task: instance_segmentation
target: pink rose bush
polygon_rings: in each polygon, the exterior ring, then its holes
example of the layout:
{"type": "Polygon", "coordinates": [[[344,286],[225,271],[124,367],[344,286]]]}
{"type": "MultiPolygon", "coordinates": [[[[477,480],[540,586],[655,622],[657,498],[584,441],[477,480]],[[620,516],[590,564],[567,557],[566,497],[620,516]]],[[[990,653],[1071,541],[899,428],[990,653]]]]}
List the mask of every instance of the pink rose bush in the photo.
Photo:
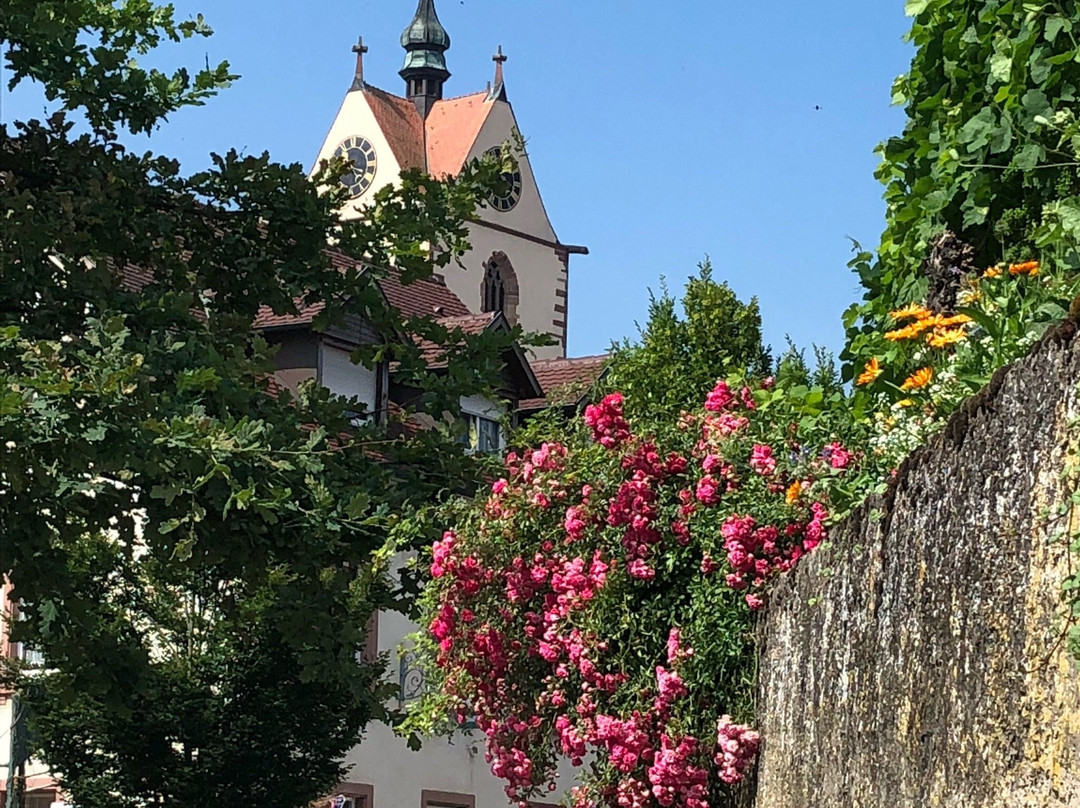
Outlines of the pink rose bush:
{"type": "Polygon", "coordinates": [[[760,741],[752,727],[752,614],[766,605],[769,585],[825,541],[835,481],[858,466],[861,456],[830,435],[808,430],[771,379],[759,386],[719,381],[696,412],[685,413],[675,422],[636,432],[618,392],[589,407],[562,442],[549,441],[532,450],[511,453],[487,495],[454,513],[454,526],[431,548],[429,584],[422,599],[427,629],[420,642],[429,659],[432,690],[409,720],[410,726],[430,731],[443,717],[472,722],[485,734],[487,760],[513,800],[522,801],[553,788],[560,757],[580,766],[590,756],[595,762],[571,794],[578,808],[710,808],[725,805],[754,762],[760,741]]]}

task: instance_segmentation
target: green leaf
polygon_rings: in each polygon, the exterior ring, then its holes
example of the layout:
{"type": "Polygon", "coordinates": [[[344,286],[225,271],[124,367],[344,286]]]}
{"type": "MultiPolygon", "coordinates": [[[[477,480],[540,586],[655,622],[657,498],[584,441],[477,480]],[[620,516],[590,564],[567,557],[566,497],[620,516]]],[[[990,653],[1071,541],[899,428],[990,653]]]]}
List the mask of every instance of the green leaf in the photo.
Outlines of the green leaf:
{"type": "Polygon", "coordinates": [[[368,494],[362,491],[355,494],[349,502],[346,508],[346,514],[352,519],[358,519],[366,513],[370,505],[371,500],[368,494]]]}
{"type": "Polygon", "coordinates": [[[1027,91],[1021,99],[1022,106],[1035,118],[1040,117],[1047,118],[1053,114],[1053,108],[1043,90],[1033,89],[1027,91]]]}
{"type": "Polygon", "coordinates": [[[84,433],[84,438],[90,442],[98,442],[103,440],[107,433],[107,427],[103,424],[99,424],[87,429],[84,433]]]}
{"type": "Polygon", "coordinates": [[[995,339],[999,336],[1001,325],[999,321],[981,310],[973,307],[962,307],[957,309],[958,313],[966,315],[983,327],[990,336],[995,339]]]}
{"type": "Polygon", "coordinates": [[[1041,145],[1033,143],[1029,143],[1017,152],[1013,160],[1013,165],[1018,168],[1024,170],[1029,170],[1033,169],[1040,164],[1044,156],[1044,150],[1041,145]]]}
{"type": "Polygon", "coordinates": [[[1008,82],[1011,74],[1013,60],[1011,55],[1002,51],[998,51],[992,56],[990,62],[990,74],[993,79],[1000,83],[1004,83],[1008,82]]]}
{"type": "Polygon", "coordinates": [[[993,109],[986,106],[968,120],[959,133],[958,141],[968,146],[969,152],[981,149],[988,143],[994,131],[997,127],[997,119],[993,109]]]}
{"type": "Polygon", "coordinates": [[[1048,18],[1045,23],[1044,28],[1044,36],[1046,40],[1052,43],[1056,40],[1057,36],[1065,29],[1067,22],[1063,17],[1055,15],[1048,18]]]}

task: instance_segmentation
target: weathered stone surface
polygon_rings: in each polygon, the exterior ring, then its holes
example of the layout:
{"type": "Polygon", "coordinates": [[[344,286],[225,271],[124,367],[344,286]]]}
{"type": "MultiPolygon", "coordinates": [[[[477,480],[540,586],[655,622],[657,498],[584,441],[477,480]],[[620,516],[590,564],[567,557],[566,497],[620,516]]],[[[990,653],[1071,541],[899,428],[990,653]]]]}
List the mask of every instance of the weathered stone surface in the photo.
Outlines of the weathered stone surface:
{"type": "Polygon", "coordinates": [[[1028,358],[1004,370],[932,442],[904,462],[888,495],[871,502],[833,532],[832,543],[808,559],[776,590],[762,623],[759,719],[763,736],[755,808],[1003,808],[1080,806],[1080,678],[1064,641],[1061,584],[1070,571],[1069,552],[1058,534],[1080,526],[1080,514],[1055,510],[1067,500],[1080,411],[1080,345],[1070,324],[1047,338],[1028,358]]]}

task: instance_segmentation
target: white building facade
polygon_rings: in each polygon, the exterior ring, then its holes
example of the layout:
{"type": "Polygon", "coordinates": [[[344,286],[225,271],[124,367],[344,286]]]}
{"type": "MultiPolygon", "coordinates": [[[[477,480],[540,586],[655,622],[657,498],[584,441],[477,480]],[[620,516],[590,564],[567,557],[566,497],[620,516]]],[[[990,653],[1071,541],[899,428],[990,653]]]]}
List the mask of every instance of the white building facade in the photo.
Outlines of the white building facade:
{"type": "MultiPolygon", "coordinates": [[[[364,45],[358,43],[355,79],[318,153],[315,164],[336,155],[350,157],[355,171],[344,179],[354,198],[342,215],[363,216],[366,204],[381,187],[398,181],[401,171],[415,168],[437,177],[455,176],[472,159],[522,140],[503,80],[503,56],[499,48],[493,84],[481,92],[447,99],[442,92],[449,75],[444,57],[450,40],[437,17],[433,0],[420,0],[414,19],[403,34],[405,95],[398,96],[366,84],[363,73],[364,45]]],[[[588,250],[560,243],[544,206],[528,155],[516,152],[518,171],[504,177],[506,193],[492,197],[469,224],[470,252],[463,258],[464,270],[448,266],[444,280],[448,289],[473,313],[500,312],[509,324],[520,324],[525,331],[549,334],[556,344],[534,350],[531,359],[550,361],[566,357],[569,258],[588,250]]],[[[502,808],[510,804],[501,781],[492,774],[484,754],[484,737],[478,732],[425,740],[421,751],[413,752],[387,726],[371,724],[362,742],[346,757],[351,771],[333,803],[356,808],[502,808]]],[[[398,706],[406,707],[424,692],[423,673],[404,639],[418,628],[400,613],[379,613],[373,646],[390,660],[388,675],[398,687],[398,706]]],[[[504,441],[496,422],[504,413],[504,404],[475,397],[460,402],[478,449],[501,450],[504,441]]],[[[560,791],[570,788],[572,771],[561,774],[560,791]]],[[[323,383],[335,389],[334,378],[324,374],[323,383]]],[[[356,386],[341,380],[341,391],[356,386]]]]}

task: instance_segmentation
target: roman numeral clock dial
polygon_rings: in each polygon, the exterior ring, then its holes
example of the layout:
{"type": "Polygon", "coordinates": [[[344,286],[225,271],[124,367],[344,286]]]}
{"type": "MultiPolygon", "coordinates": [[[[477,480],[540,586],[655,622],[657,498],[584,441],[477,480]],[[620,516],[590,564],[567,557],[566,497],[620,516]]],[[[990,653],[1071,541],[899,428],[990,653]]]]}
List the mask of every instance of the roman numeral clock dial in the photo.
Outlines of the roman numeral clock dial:
{"type": "Polygon", "coordinates": [[[341,177],[341,182],[355,198],[361,195],[371,186],[377,168],[377,159],[375,149],[367,139],[359,136],[354,136],[344,139],[334,152],[334,158],[345,158],[352,164],[352,170],[341,177]]]}

